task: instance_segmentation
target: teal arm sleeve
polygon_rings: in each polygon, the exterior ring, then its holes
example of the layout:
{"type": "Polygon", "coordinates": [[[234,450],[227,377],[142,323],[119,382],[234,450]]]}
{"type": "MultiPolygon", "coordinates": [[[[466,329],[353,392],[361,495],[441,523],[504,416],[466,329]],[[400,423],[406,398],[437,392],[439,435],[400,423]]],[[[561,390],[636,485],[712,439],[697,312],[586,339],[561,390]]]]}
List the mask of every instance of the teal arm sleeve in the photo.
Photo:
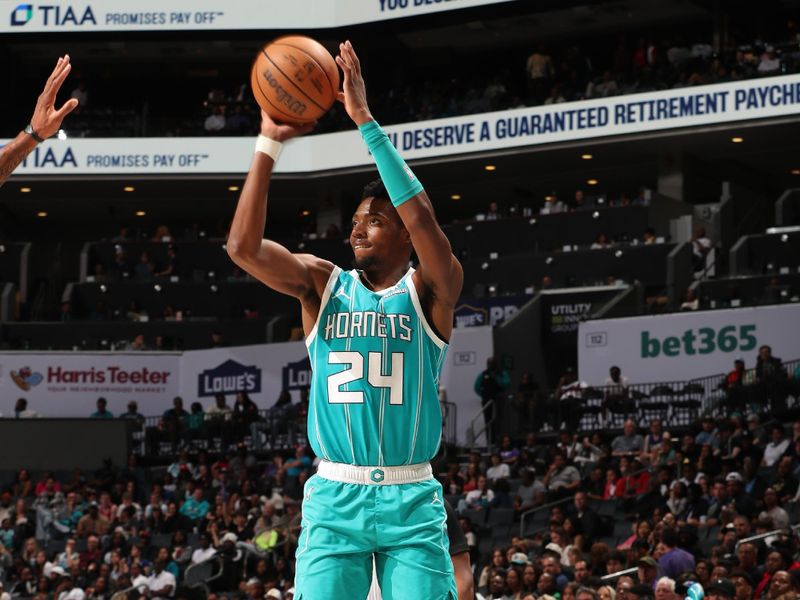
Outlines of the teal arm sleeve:
{"type": "Polygon", "coordinates": [[[404,161],[383,130],[376,121],[372,120],[359,126],[359,130],[369,150],[373,156],[381,178],[388,192],[393,205],[397,207],[422,191],[423,187],[414,174],[404,161]]]}

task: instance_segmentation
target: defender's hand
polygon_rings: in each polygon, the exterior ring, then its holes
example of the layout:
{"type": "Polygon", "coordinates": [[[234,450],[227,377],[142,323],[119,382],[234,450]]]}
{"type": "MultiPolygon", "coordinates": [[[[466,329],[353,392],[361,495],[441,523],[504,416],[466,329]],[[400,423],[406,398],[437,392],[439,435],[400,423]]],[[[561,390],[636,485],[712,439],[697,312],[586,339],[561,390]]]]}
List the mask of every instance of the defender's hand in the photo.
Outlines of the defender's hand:
{"type": "Polygon", "coordinates": [[[279,142],[284,142],[292,138],[302,135],[311,131],[315,127],[316,122],[303,125],[276,123],[265,111],[261,110],[261,126],[260,134],[279,142]]]}
{"type": "Polygon", "coordinates": [[[337,93],[337,100],[343,103],[348,114],[355,123],[359,126],[373,119],[367,103],[365,84],[362,76],[360,62],[350,41],[340,44],[340,53],[335,59],[344,74],[343,85],[343,91],[337,93]]]}
{"type": "Polygon", "coordinates": [[[71,69],[70,56],[66,54],[63,58],[59,58],[56,66],[47,81],[43,91],[39,96],[30,123],[39,136],[43,138],[48,138],[52,136],[58,131],[63,120],[68,114],[78,106],[78,100],[73,98],[66,101],[60,109],[56,110],[54,104],[58,92],[71,69]]]}

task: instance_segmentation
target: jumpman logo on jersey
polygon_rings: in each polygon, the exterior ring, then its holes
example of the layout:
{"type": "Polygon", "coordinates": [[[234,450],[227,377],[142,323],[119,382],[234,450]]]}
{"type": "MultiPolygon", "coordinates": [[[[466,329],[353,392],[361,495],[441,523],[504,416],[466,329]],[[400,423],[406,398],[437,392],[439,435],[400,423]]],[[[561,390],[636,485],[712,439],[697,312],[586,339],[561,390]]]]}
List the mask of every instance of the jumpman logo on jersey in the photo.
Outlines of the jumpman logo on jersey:
{"type": "Polygon", "coordinates": [[[307,491],[304,499],[306,502],[310,502],[311,496],[314,488],[312,487],[314,486],[310,486],[307,491]]]}
{"type": "Polygon", "coordinates": [[[346,295],[344,288],[340,288],[338,292],[335,294],[333,298],[337,298],[337,297],[341,296],[350,301],[350,297],[347,293],[346,295]]]}

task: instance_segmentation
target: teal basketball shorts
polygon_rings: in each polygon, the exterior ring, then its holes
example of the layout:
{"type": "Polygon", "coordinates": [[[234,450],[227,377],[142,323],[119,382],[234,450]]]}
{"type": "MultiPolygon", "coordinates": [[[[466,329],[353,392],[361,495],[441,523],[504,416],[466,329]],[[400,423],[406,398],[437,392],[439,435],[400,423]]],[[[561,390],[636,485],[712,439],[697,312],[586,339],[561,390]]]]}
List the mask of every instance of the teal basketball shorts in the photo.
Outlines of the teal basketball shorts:
{"type": "Polygon", "coordinates": [[[366,599],[372,580],[373,559],[383,600],[457,600],[457,595],[446,527],[446,515],[441,484],[432,478],[430,464],[402,467],[361,467],[323,461],[317,473],[306,482],[302,507],[302,526],[296,554],[295,600],[366,599]]]}

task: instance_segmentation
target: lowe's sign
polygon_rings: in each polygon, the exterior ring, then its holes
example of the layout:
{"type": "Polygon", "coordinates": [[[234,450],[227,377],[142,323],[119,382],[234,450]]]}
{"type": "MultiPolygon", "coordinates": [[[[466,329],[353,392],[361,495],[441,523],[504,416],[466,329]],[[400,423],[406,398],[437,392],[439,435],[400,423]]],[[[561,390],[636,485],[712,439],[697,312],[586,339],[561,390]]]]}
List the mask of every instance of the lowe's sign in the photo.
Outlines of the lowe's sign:
{"type": "Polygon", "coordinates": [[[619,366],[624,374],[634,383],[692,379],[732,371],[735,358],[743,357],[747,369],[755,367],[758,350],[763,345],[770,346],[774,355],[786,360],[800,359],[800,303],[794,304],[723,310],[689,312],[652,316],[589,321],[580,323],[578,335],[578,361],[580,379],[592,385],[601,385],[605,382],[610,366],[619,366]]]}
{"type": "Polygon", "coordinates": [[[333,28],[479,6],[510,2],[516,0],[334,0],[294,0],[290,2],[279,2],[275,0],[238,0],[234,2],[221,2],[217,0],[172,0],[167,3],[157,0],[125,0],[85,2],[56,2],[52,0],[45,3],[0,3],[0,8],[5,4],[11,7],[8,17],[1,22],[0,31],[16,33],[88,31],[133,31],[283,29],[333,28]]]}
{"type": "MultiPolygon", "coordinates": [[[[695,127],[796,115],[800,112],[800,74],[783,76],[534,107],[395,125],[386,127],[389,137],[406,159],[443,159],[450,156],[620,135],[695,127]]],[[[203,137],[199,138],[82,138],[45,142],[18,168],[17,173],[26,175],[81,174],[243,174],[247,172],[253,153],[253,139],[249,137],[203,137]]],[[[275,170],[279,173],[303,173],[361,167],[374,164],[358,132],[354,128],[350,131],[301,137],[289,141],[275,170]]],[[[63,125],[69,134],[69,117],[63,125]]]]}

